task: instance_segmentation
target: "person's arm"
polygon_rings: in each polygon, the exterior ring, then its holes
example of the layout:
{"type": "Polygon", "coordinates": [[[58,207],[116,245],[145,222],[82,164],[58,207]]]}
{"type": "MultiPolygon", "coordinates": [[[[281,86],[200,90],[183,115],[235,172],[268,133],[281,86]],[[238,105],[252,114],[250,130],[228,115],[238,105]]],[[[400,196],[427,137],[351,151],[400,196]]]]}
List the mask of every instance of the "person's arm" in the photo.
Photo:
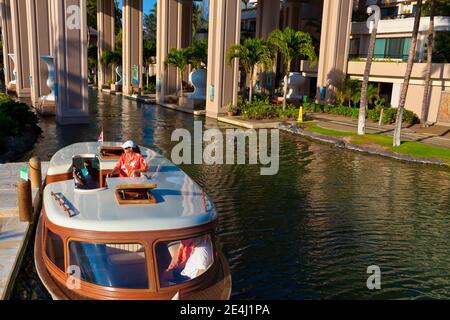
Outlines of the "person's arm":
{"type": "Polygon", "coordinates": [[[120,173],[120,169],[122,165],[123,162],[122,157],[120,157],[116,165],[112,171],[108,174],[108,177],[113,177],[111,176],[118,175],[120,173]]]}

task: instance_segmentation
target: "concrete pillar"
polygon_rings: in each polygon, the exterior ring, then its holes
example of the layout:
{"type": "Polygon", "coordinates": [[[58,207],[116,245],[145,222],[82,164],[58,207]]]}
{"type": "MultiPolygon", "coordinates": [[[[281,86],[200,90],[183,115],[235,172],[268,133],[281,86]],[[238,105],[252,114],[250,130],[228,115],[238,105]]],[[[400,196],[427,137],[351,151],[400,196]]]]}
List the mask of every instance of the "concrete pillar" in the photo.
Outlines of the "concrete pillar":
{"type": "MultiPolygon", "coordinates": [[[[176,68],[172,66],[165,67],[164,62],[170,49],[175,48],[185,48],[191,45],[192,39],[192,9],[193,5],[192,0],[159,0],[157,3],[157,64],[156,76],[157,80],[157,102],[163,102],[166,96],[176,94],[177,90],[180,86],[176,68]]],[[[186,78],[186,74],[183,76],[186,78]]]]}
{"type": "MultiPolygon", "coordinates": [[[[274,30],[278,29],[280,25],[280,19],[281,7],[279,1],[267,0],[259,0],[257,6],[256,31],[256,38],[262,38],[267,39],[270,33],[274,30]]],[[[267,70],[261,73],[259,78],[261,86],[266,89],[271,90],[275,89],[276,71],[276,63],[271,70],[267,70]]]]}
{"type": "Polygon", "coordinates": [[[50,41],[52,30],[50,27],[49,7],[48,0],[28,0],[26,3],[29,41],[28,42],[30,65],[31,97],[32,106],[37,107],[39,103],[39,98],[50,93],[50,90],[46,84],[48,72],[46,63],[40,59],[40,56],[45,55],[51,55],[50,41]]]}
{"type": "Polygon", "coordinates": [[[142,17],[143,4],[142,0],[123,0],[123,49],[122,53],[123,65],[123,92],[126,94],[132,94],[133,91],[140,93],[142,86],[143,47],[143,15],[142,17]]]}
{"type": "Polygon", "coordinates": [[[226,1],[218,0],[211,0],[209,4],[209,35],[207,89],[206,115],[210,117],[216,117],[222,114],[226,113],[226,107],[229,103],[237,105],[238,81],[238,75],[239,71],[238,62],[236,58],[231,66],[226,63],[226,56],[228,48],[232,45],[240,43],[241,13],[241,0],[230,0],[226,1]]]}
{"type": "Polygon", "coordinates": [[[98,86],[100,89],[111,80],[114,80],[115,77],[114,66],[111,65],[107,67],[101,64],[101,57],[105,51],[114,51],[115,41],[115,32],[114,13],[115,9],[114,0],[97,0],[97,11],[98,47],[98,59],[99,63],[98,72],[98,86]]]}
{"type": "Polygon", "coordinates": [[[323,10],[320,51],[318,69],[318,81],[317,100],[322,100],[320,96],[320,88],[323,87],[327,88],[325,99],[328,103],[333,99],[336,88],[346,76],[347,68],[351,26],[352,10],[353,0],[344,0],[340,1],[330,0],[324,0],[323,10]]]}
{"type": "Polygon", "coordinates": [[[14,78],[13,74],[14,66],[11,60],[8,55],[9,53],[13,53],[12,23],[11,16],[10,4],[10,0],[0,0],[1,27],[2,31],[3,56],[3,60],[5,80],[5,84],[8,88],[8,85],[14,78]]]}
{"type": "Polygon", "coordinates": [[[30,65],[28,41],[27,19],[26,4],[27,0],[10,0],[12,27],[13,49],[15,64],[15,69],[17,73],[16,77],[16,93],[19,98],[25,98],[30,97],[31,92],[30,75],[30,65]]]}
{"type": "Polygon", "coordinates": [[[57,105],[56,116],[58,124],[75,124],[88,122],[88,76],[87,55],[88,33],[86,5],[86,0],[61,0],[59,1],[50,1],[53,28],[55,33],[54,40],[54,54],[56,65],[55,69],[57,85],[57,105]]]}

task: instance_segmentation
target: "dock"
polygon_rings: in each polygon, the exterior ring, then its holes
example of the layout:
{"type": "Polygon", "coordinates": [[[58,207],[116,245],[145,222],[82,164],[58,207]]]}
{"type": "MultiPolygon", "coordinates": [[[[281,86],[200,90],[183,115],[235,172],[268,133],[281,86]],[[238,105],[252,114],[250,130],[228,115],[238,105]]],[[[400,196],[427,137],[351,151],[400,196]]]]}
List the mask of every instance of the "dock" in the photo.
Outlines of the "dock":
{"type": "MultiPolygon", "coordinates": [[[[8,299],[10,295],[29,241],[33,236],[33,225],[28,222],[20,222],[19,216],[17,186],[17,182],[20,178],[20,169],[25,169],[29,165],[26,163],[10,163],[6,164],[0,164],[0,300],[8,299]]],[[[32,189],[33,208],[34,214],[40,212],[41,201],[37,187],[32,189]]],[[[48,162],[42,162],[42,178],[44,181],[49,164],[48,162]]]]}

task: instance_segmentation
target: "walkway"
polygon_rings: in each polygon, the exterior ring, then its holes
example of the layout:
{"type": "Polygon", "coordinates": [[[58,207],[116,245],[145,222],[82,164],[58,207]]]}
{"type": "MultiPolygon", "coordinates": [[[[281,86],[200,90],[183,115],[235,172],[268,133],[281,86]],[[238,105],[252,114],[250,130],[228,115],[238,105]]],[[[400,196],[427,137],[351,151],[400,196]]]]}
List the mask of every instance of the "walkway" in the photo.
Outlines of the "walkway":
{"type": "MultiPolygon", "coordinates": [[[[17,186],[16,184],[19,179],[19,169],[27,167],[27,163],[11,163],[7,164],[0,164],[0,299],[7,299],[22,260],[26,245],[31,235],[31,225],[27,222],[20,222],[19,218],[17,198],[17,186]]],[[[49,164],[43,162],[42,165],[43,179],[49,164]]],[[[37,193],[37,189],[33,189],[33,200],[37,193]]]]}
{"type": "MultiPolygon", "coordinates": [[[[421,128],[419,124],[411,126],[405,127],[402,130],[402,139],[420,142],[431,145],[450,149],[450,127],[434,125],[428,128],[421,128]]],[[[317,121],[318,126],[329,129],[345,131],[356,131],[357,125],[357,119],[354,119],[346,117],[320,113],[307,113],[312,119],[317,121]]],[[[383,125],[379,128],[378,124],[371,121],[366,121],[366,133],[380,133],[392,136],[394,131],[394,125],[383,125]]]]}

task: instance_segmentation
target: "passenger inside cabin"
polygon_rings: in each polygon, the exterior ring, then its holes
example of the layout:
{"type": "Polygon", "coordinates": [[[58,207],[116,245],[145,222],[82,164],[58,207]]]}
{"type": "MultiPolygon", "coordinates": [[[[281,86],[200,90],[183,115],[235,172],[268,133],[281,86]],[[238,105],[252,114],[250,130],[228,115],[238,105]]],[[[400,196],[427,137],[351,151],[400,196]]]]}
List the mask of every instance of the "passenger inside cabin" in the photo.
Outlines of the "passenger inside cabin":
{"type": "Polygon", "coordinates": [[[86,158],[83,162],[83,169],[78,169],[74,168],[74,177],[77,188],[84,189],[94,189],[99,188],[99,173],[98,169],[95,169],[92,164],[92,160],[86,158]]]}
{"type": "Polygon", "coordinates": [[[109,175],[109,177],[118,175],[121,177],[140,177],[142,172],[143,173],[148,171],[148,165],[145,161],[143,157],[140,153],[134,150],[139,150],[132,140],[125,142],[122,146],[124,153],[120,157],[118,162],[115,167],[109,175]]]}
{"type": "Polygon", "coordinates": [[[182,240],[177,252],[175,253],[169,266],[164,273],[161,281],[166,284],[169,283],[176,284],[185,282],[196,278],[203,274],[213,263],[213,253],[211,240],[208,235],[207,235],[193,239],[182,240]]]}

